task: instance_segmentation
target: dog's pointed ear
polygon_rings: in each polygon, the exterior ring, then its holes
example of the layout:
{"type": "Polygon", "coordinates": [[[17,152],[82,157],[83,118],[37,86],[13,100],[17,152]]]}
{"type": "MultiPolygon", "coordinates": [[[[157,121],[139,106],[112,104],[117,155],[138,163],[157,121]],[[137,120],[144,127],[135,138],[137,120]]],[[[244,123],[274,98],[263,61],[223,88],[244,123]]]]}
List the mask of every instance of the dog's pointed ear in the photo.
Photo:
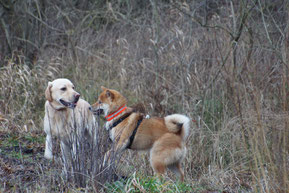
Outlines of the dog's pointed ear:
{"type": "Polygon", "coordinates": [[[53,101],[51,94],[52,82],[48,82],[48,85],[45,92],[45,96],[48,101],[51,102],[53,101]]]}
{"type": "Polygon", "coordinates": [[[109,98],[114,99],[114,95],[108,88],[106,91],[106,96],[109,98]]]}
{"type": "Polygon", "coordinates": [[[101,88],[103,91],[107,90],[107,88],[103,86],[101,86],[101,88]]]}

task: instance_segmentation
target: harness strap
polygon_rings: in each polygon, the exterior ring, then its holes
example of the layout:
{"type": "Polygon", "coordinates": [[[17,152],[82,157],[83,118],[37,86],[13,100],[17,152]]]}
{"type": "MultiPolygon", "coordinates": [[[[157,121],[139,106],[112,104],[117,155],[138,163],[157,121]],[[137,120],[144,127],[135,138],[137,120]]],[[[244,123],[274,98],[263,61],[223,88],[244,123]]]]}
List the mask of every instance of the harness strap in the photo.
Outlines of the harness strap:
{"type": "Polygon", "coordinates": [[[130,149],[133,142],[136,134],[137,132],[137,130],[143,119],[143,117],[139,119],[135,128],[132,134],[129,139],[129,142],[126,148],[130,149]]]}
{"type": "Polygon", "coordinates": [[[115,127],[128,117],[131,115],[131,112],[126,114],[125,115],[113,123],[109,128],[109,130],[110,130],[115,127]]]}
{"type": "MultiPolygon", "coordinates": [[[[134,129],[132,134],[129,139],[129,142],[126,148],[130,149],[133,142],[136,134],[137,132],[137,130],[143,119],[143,115],[138,121],[136,126],[135,129],[134,129]]],[[[110,130],[115,127],[119,124],[124,120],[130,116],[134,111],[133,111],[131,112],[130,112],[126,114],[122,117],[113,123],[109,128],[109,130],[110,130]]]]}

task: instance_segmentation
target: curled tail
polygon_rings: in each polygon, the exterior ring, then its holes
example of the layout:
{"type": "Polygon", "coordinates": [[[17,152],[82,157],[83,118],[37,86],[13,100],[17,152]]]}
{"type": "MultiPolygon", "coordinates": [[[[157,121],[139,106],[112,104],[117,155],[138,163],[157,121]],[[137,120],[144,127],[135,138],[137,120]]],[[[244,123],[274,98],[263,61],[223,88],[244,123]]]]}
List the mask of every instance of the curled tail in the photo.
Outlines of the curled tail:
{"type": "Polygon", "coordinates": [[[171,114],[173,115],[169,115],[165,117],[164,116],[165,124],[170,132],[176,133],[180,133],[181,136],[184,141],[185,141],[189,134],[190,123],[190,119],[186,116],[179,114],[171,114]]]}

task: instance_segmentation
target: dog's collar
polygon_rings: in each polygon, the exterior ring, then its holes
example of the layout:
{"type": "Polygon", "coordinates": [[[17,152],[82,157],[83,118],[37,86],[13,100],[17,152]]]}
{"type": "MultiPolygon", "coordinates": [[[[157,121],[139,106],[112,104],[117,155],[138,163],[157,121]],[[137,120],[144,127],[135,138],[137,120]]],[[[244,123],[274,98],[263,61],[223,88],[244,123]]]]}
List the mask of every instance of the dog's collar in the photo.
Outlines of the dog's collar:
{"type": "Polygon", "coordinates": [[[54,107],[50,101],[49,104],[53,109],[57,111],[61,111],[67,109],[65,107],[57,108],[54,107]]]}
{"type": "Polygon", "coordinates": [[[132,114],[130,113],[125,114],[123,117],[122,117],[113,123],[109,128],[109,130],[110,130],[115,127],[128,117],[132,114]]]}
{"type": "Polygon", "coordinates": [[[111,121],[111,120],[119,115],[127,109],[127,107],[128,106],[124,105],[122,106],[116,111],[104,117],[108,120],[106,121],[111,121]]]}

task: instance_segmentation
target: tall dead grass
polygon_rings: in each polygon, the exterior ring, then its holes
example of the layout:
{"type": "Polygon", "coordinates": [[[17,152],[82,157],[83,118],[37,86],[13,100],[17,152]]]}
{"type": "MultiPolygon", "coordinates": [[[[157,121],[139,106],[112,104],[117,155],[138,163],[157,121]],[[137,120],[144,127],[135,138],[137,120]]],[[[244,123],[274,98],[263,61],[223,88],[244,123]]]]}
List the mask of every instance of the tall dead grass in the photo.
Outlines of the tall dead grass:
{"type": "Polygon", "coordinates": [[[26,132],[38,129],[41,122],[40,115],[44,115],[43,109],[43,105],[45,100],[43,92],[43,86],[47,84],[47,80],[51,80],[54,76],[58,74],[58,63],[51,62],[47,68],[43,65],[43,61],[40,60],[38,64],[34,66],[31,66],[25,61],[25,57],[21,54],[15,52],[11,57],[5,61],[5,66],[1,67],[0,86],[0,100],[1,108],[0,113],[6,120],[4,129],[7,131],[10,131],[14,129],[19,130],[26,132]]]}
{"type": "MultiPolygon", "coordinates": [[[[227,190],[231,192],[242,191],[267,192],[287,192],[289,187],[288,170],[289,140],[288,115],[288,8],[276,10],[281,1],[274,3],[267,1],[252,1],[208,3],[204,5],[195,0],[185,3],[167,3],[150,1],[149,8],[141,16],[133,18],[127,17],[114,4],[106,10],[113,22],[105,25],[96,32],[91,28],[76,28],[67,47],[47,47],[40,51],[38,65],[29,68],[24,61],[14,64],[15,55],[2,69],[0,97],[3,108],[0,112],[16,127],[21,130],[29,121],[33,122],[35,129],[41,129],[41,116],[44,100],[43,92],[47,81],[61,76],[69,78],[74,82],[84,98],[91,103],[95,101],[101,85],[117,89],[127,97],[130,104],[141,102],[145,104],[149,114],[160,116],[176,112],[186,114],[197,122],[191,127],[191,134],[187,142],[188,152],[185,164],[186,182],[194,184],[201,184],[209,189],[227,190]]],[[[153,175],[147,159],[147,155],[128,151],[121,161],[123,172],[129,174],[136,170],[143,175],[153,175]]],[[[2,126],[5,130],[10,129],[6,125],[2,126]]]]}

